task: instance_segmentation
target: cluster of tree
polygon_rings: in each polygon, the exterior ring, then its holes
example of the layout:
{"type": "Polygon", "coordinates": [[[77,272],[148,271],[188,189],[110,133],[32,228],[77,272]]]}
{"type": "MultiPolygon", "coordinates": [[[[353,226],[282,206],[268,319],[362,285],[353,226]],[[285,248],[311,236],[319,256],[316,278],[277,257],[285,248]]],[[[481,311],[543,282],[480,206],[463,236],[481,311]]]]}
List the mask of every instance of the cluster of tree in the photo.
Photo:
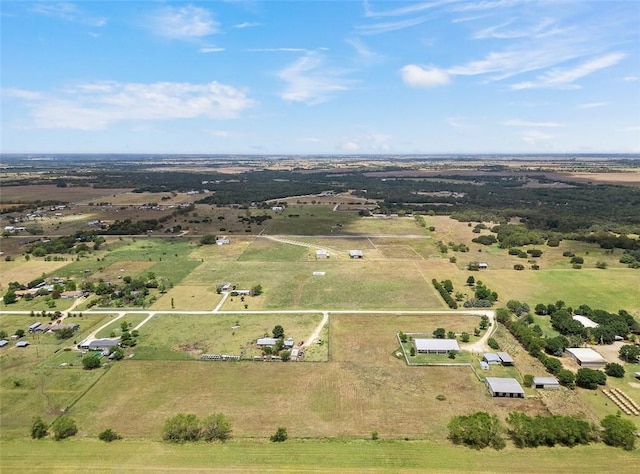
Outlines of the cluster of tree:
{"type": "Polygon", "coordinates": [[[78,430],[75,422],[72,418],[63,415],[56,419],[50,427],[41,417],[34,417],[32,421],[31,430],[31,437],[34,439],[41,439],[45,437],[49,434],[49,428],[52,432],[55,440],[60,440],[76,435],[78,430]]]}
{"type": "Polygon", "coordinates": [[[545,240],[541,232],[530,229],[523,225],[501,224],[492,228],[491,231],[497,234],[497,239],[501,248],[509,248],[532,244],[538,245],[543,244],[545,240]]]}
{"type": "Polygon", "coordinates": [[[488,235],[482,235],[478,237],[472,239],[472,242],[477,243],[488,246],[494,244],[498,241],[495,235],[491,234],[486,234],[488,235]]]}
{"type": "Polygon", "coordinates": [[[100,232],[109,235],[135,235],[144,234],[148,231],[158,230],[161,226],[160,222],[156,219],[149,219],[134,221],[130,219],[123,220],[116,220],[114,223],[110,224],[108,228],[100,232]]]}
{"type": "Polygon", "coordinates": [[[437,279],[432,279],[432,283],[434,287],[439,293],[444,300],[451,309],[457,309],[458,306],[457,303],[451,295],[451,293],[453,290],[453,286],[450,280],[446,280],[441,283],[436,280],[437,279]]]}
{"type": "Polygon", "coordinates": [[[479,280],[475,282],[475,286],[474,297],[469,299],[463,303],[464,308],[479,307],[491,307],[498,300],[498,296],[497,292],[493,291],[486,286],[482,281],[479,280]]]}
{"type": "Polygon", "coordinates": [[[596,427],[587,421],[573,417],[556,415],[546,416],[537,415],[533,417],[521,412],[511,412],[507,418],[509,436],[517,447],[521,448],[530,447],[547,446],[551,447],[557,444],[570,447],[580,444],[588,444],[593,441],[597,440],[597,434],[596,427]]]}
{"type": "Polygon", "coordinates": [[[551,353],[557,353],[554,344],[543,337],[541,331],[537,331],[528,324],[526,318],[513,319],[508,309],[504,308],[499,308],[496,312],[496,316],[499,323],[503,324],[532,356],[538,358],[545,367],[547,371],[556,376],[561,384],[570,388],[575,387],[575,377],[573,372],[563,368],[561,362],[554,357],[547,356],[543,351],[547,350],[551,353]],[[546,348],[549,341],[549,349],[546,348]]]}
{"type": "Polygon", "coordinates": [[[634,423],[619,416],[609,415],[601,421],[602,431],[595,425],[585,420],[571,416],[551,415],[546,416],[538,415],[533,417],[521,412],[510,412],[506,420],[506,428],[497,417],[486,412],[480,411],[470,415],[454,416],[449,423],[449,439],[456,444],[461,444],[477,449],[489,447],[500,450],[506,446],[505,435],[519,448],[533,448],[541,446],[551,447],[558,445],[570,447],[601,441],[611,446],[620,447],[626,450],[634,450],[636,441],[635,428],[634,423]]]}
{"type": "Polygon", "coordinates": [[[119,283],[112,283],[101,280],[96,284],[92,282],[87,282],[82,285],[82,289],[94,293],[100,297],[95,303],[105,306],[145,306],[147,302],[146,298],[150,293],[150,289],[158,288],[162,292],[165,286],[164,282],[156,276],[152,271],[146,275],[138,277],[124,276],[119,283]]]}
{"type": "Polygon", "coordinates": [[[617,314],[598,309],[592,309],[586,305],[580,305],[575,311],[571,308],[565,307],[563,302],[559,301],[555,304],[545,305],[540,303],[535,306],[536,314],[549,315],[552,327],[565,336],[576,336],[584,340],[604,344],[612,344],[618,337],[627,338],[630,333],[640,333],[640,325],[631,314],[624,310],[620,310],[617,314]],[[584,315],[599,325],[593,328],[586,328],[580,322],[573,319],[574,314],[584,315]]]}
{"type": "Polygon", "coordinates": [[[485,412],[480,411],[470,415],[464,415],[454,416],[450,421],[448,425],[449,432],[448,436],[451,441],[456,444],[462,444],[477,449],[482,449],[490,446],[495,449],[503,449],[506,445],[504,438],[504,427],[496,416],[485,412]]]}
{"type": "Polygon", "coordinates": [[[163,429],[163,440],[176,443],[202,440],[209,442],[217,440],[221,441],[225,441],[229,439],[232,431],[231,424],[227,417],[221,413],[210,414],[201,420],[194,414],[184,414],[180,413],[166,420],[163,429]]]}
{"type": "Polygon", "coordinates": [[[62,254],[88,252],[92,250],[98,250],[105,241],[104,237],[100,236],[93,232],[83,231],[79,231],[72,235],[63,236],[50,239],[42,239],[35,242],[28,246],[26,250],[26,254],[36,257],[43,257],[49,254],[62,254]]]}

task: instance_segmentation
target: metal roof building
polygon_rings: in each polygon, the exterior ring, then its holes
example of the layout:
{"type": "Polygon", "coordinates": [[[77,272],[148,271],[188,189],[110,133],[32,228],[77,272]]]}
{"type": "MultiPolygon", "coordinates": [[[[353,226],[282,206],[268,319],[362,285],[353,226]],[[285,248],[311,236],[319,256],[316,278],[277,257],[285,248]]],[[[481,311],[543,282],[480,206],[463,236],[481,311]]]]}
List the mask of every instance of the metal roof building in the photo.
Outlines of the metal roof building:
{"type": "Polygon", "coordinates": [[[597,352],[590,348],[567,348],[565,352],[575,359],[580,366],[584,367],[597,369],[604,368],[606,364],[606,360],[597,352]]]}
{"type": "Polygon", "coordinates": [[[524,390],[518,381],[514,378],[509,378],[487,377],[486,380],[486,384],[490,392],[493,397],[521,398],[525,398],[524,390]]]}
{"type": "Polygon", "coordinates": [[[501,360],[497,353],[485,353],[483,356],[484,361],[489,364],[501,364],[501,360]]]}
{"type": "Polygon", "coordinates": [[[500,359],[502,364],[503,365],[507,366],[514,365],[514,361],[513,359],[508,353],[504,352],[498,352],[497,355],[500,359]]]}
{"type": "Polygon", "coordinates": [[[414,343],[417,353],[442,353],[446,354],[450,351],[459,351],[460,349],[458,344],[455,339],[414,339],[414,343]]]}
{"type": "Polygon", "coordinates": [[[537,389],[559,389],[560,387],[559,380],[555,377],[533,377],[533,386],[537,389]]]}

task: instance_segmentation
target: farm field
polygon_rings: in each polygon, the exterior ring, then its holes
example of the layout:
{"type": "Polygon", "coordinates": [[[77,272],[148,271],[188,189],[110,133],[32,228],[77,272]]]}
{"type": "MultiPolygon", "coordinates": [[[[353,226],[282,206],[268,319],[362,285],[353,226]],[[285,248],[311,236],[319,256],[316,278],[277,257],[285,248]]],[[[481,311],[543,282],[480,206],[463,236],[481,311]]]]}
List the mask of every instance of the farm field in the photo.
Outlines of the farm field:
{"type": "MultiPolygon", "coordinates": [[[[118,446],[122,463],[112,469],[147,470],[180,465],[195,470],[228,470],[229,466],[248,472],[312,469],[315,460],[324,470],[420,471],[481,470],[491,462],[491,472],[539,472],[538,467],[553,466],[556,471],[580,469],[589,472],[589,468],[618,466],[626,470],[639,460],[637,453],[627,453],[598,445],[571,449],[514,450],[482,453],[449,445],[446,426],[452,416],[486,410],[503,419],[514,409],[533,414],[573,414],[595,422],[618,409],[600,391],[566,390],[549,393],[526,388],[527,400],[493,399],[470,367],[408,366],[397,354],[399,332],[429,334],[438,327],[472,334],[480,318],[452,314],[401,314],[403,311],[447,310],[431,279],[453,281],[454,291],[468,298],[475,289],[465,283],[470,275],[499,294],[498,307],[512,299],[527,302],[531,306],[563,299],[570,307],[582,304],[614,312],[624,308],[640,318],[637,289],[640,288],[640,273],[618,263],[621,251],[610,253],[588,243],[563,241],[559,247],[536,246],[545,252],[536,260],[541,270],[495,245],[485,246],[470,241],[477,236],[467,224],[443,216],[424,216],[427,228],[420,227],[414,219],[361,219],[355,212],[333,212],[332,205],[293,205],[262,224],[263,236],[214,232],[246,211],[206,207],[197,211],[213,220],[199,228],[230,238],[229,245],[202,245],[194,229],[183,236],[110,237],[100,250],[82,256],[67,255],[68,261],[44,262],[41,258],[0,261],[0,283],[5,290],[10,281],[28,281],[42,275],[72,278],[78,282],[117,282],[126,276],[149,278],[153,274],[164,287],[150,289],[155,299],[144,308],[100,308],[110,314],[96,314],[90,308],[91,298],[73,311],[84,311],[83,318],[71,318],[81,329],[72,340],[60,342],[53,335],[24,336],[32,344],[22,351],[12,346],[0,350],[1,438],[32,463],[35,471],[72,472],[95,465],[98,450],[101,459],[118,446]],[[199,416],[222,411],[233,423],[233,439],[224,445],[171,446],[159,442],[164,421],[177,413],[196,413],[199,416]],[[157,311],[139,330],[138,346],[127,350],[125,360],[88,372],[80,369],[78,352],[63,350],[121,314],[127,315],[113,322],[95,336],[108,337],[121,334],[120,323],[126,321],[135,326],[157,311]],[[307,339],[330,310],[329,322],[317,336],[324,342],[305,348],[305,362],[276,363],[250,360],[262,352],[255,346],[255,339],[267,335],[277,323],[297,342],[307,339]],[[79,423],[78,439],[64,443],[65,449],[54,452],[58,445],[47,440],[38,446],[53,453],[50,465],[34,458],[25,439],[34,413],[52,422],[63,409],[79,423]],[[216,286],[228,282],[244,290],[260,285],[264,292],[258,296],[226,296],[217,293],[216,286]],[[98,443],[94,438],[106,428],[112,428],[126,439],[113,445],[98,443]],[[200,354],[237,354],[249,359],[236,362],[200,361],[200,354]],[[291,439],[280,448],[266,441],[278,426],[285,426],[291,439]],[[438,243],[465,243],[469,252],[439,251],[438,243]],[[585,257],[582,269],[571,268],[565,250],[585,257]],[[465,268],[472,261],[488,262],[489,269],[472,273],[465,268]],[[349,259],[348,250],[363,250],[364,259],[349,259]],[[330,259],[316,259],[315,249],[329,250],[330,259]],[[584,470],[581,463],[586,453],[595,458],[584,470]],[[515,271],[513,264],[526,263],[527,270],[515,271]],[[596,262],[605,262],[607,269],[596,269],[596,262]],[[369,440],[375,430],[382,439],[369,440]]],[[[464,352],[454,362],[471,362],[480,376],[512,376],[521,381],[524,374],[546,375],[544,367],[500,328],[494,337],[516,360],[516,368],[491,367],[489,372],[480,371],[478,352],[464,352]]],[[[43,298],[0,306],[0,309],[21,311],[66,310],[74,300],[57,300],[51,310],[43,298]]],[[[44,319],[26,314],[0,314],[0,328],[10,333],[44,319]]],[[[625,379],[607,381],[639,401],[640,387],[631,372],[640,366],[627,363],[625,379]]],[[[4,471],[21,462],[13,451],[0,464],[4,471]]],[[[417,356],[419,362],[450,362],[447,356],[417,356]]],[[[537,317],[544,334],[556,335],[546,320],[537,317]]],[[[640,429],[640,420],[628,416],[640,429]]]]}
{"type": "Polygon", "coordinates": [[[190,444],[176,445],[154,441],[132,440],[105,443],[95,440],[83,439],[65,443],[62,450],[59,442],[44,440],[38,441],[38,450],[33,450],[33,441],[9,440],[4,443],[2,466],[8,470],[18,470],[27,463],[31,472],[81,473],[91,471],[147,472],[151,470],[158,472],[185,470],[192,472],[233,472],[262,473],[266,471],[287,472],[396,472],[428,472],[451,473],[457,472],[528,473],[552,472],[569,473],[578,471],[583,473],[634,472],[639,458],[637,452],[613,451],[604,445],[526,449],[507,448],[501,451],[474,450],[441,442],[422,440],[372,440],[356,439],[290,440],[285,443],[269,443],[259,440],[232,440],[224,444],[190,444]]]}

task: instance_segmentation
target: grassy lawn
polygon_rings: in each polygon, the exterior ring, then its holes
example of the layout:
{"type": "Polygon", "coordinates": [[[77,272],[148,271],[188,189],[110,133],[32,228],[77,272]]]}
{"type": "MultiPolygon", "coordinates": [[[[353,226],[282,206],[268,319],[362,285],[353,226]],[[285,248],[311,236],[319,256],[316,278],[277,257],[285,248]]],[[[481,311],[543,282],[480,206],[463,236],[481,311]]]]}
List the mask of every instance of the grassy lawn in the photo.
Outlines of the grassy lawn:
{"type": "Polygon", "coordinates": [[[122,333],[121,324],[125,322],[129,323],[130,329],[135,327],[149,315],[145,314],[135,313],[137,314],[127,314],[122,318],[114,322],[97,333],[95,337],[100,338],[119,337],[122,333]]]}
{"type": "Polygon", "coordinates": [[[16,471],[28,464],[30,472],[80,473],[89,471],[158,472],[185,470],[192,472],[313,472],[317,471],[328,472],[503,472],[507,473],[574,472],[596,473],[607,472],[633,472],[638,462],[638,452],[627,452],[599,444],[569,448],[517,449],[509,446],[504,451],[485,450],[479,451],[434,441],[345,440],[339,439],[313,440],[289,440],[284,443],[269,443],[262,440],[232,440],[224,444],[192,444],[176,445],[154,441],[122,440],[111,444],[89,439],[72,439],[62,443],[49,440],[38,441],[38,449],[34,449],[33,440],[10,440],[4,446],[2,464],[3,470],[16,471]]]}

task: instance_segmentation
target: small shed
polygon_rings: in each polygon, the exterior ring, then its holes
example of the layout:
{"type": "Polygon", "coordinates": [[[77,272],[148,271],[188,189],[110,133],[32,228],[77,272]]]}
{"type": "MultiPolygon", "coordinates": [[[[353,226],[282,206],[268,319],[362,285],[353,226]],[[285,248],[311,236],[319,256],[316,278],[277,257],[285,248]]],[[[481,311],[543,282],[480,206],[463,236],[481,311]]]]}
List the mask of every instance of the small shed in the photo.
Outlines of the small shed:
{"type": "Polygon", "coordinates": [[[291,348],[294,346],[294,342],[295,342],[293,338],[291,336],[284,341],[284,345],[285,347],[290,349],[291,348]]]}
{"type": "Polygon", "coordinates": [[[349,253],[350,258],[355,259],[361,259],[363,258],[363,254],[362,250],[350,250],[349,253]]]}
{"type": "Polygon", "coordinates": [[[514,378],[486,377],[486,384],[490,392],[493,397],[518,398],[525,398],[524,390],[518,381],[514,378]]]}
{"type": "Polygon", "coordinates": [[[560,383],[556,377],[533,377],[533,386],[537,389],[560,389],[560,383]]]}
{"type": "Polygon", "coordinates": [[[496,365],[497,364],[501,364],[501,360],[497,353],[485,353],[483,356],[483,360],[488,364],[492,364],[496,365]]]}
{"type": "Polygon", "coordinates": [[[15,345],[16,347],[23,348],[28,346],[29,345],[29,341],[18,341],[15,345]]]}
{"type": "Polygon", "coordinates": [[[568,348],[564,351],[574,359],[582,367],[597,369],[603,369],[606,365],[606,361],[599,353],[594,350],[590,348],[568,348]]]}
{"type": "Polygon", "coordinates": [[[274,346],[278,340],[279,339],[275,338],[266,337],[264,338],[259,338],[256,343],[259,346],[274,346]]]}
{"type": "Polygon", "coordinates": [[[488,264],[485,262],[482,262],[478,263],[478,268],[481,269],[486,269],[488,268],[488,264]]]}
{"type": "Polygon", "coordinates": [[[320,250],[316,250],[315,254],[317,259],[326,259],[330,256],[328,251],[323,249],[318,249],[320,250]]]}
{"type": "Polygon", "coordinates": [[[635,378],[640,379],[640,372],[635,372],[634,374],[635,378]]]}
{"type": "Polygon", "coordinates": [[[446,354],[450,351],[458,352],[460,349],[456,339],[429,339],[425,338],[423,339],[417,338],[413,340],[417,352],[420,353],[446,354]]]}
{"type": "Polygon", "coordinates": [[[0,340],[0,347],[3,347],[9,344],[9,341],[2,339],[4,340],[0,340]]]}
{"type": "Polygon", "coordinates": [[[35,332],[38,327],[41,326],[41,322],[36,322],[32,324],[31,324],[28,329],[28,332],[31,333],[35,332]]]}
{"type": "Polygon", "coordinates": [[[502,362],[499,357],[498,354],[494,354],[493,352],[485,352],[485,353],[482,357],[483,360],[488,364],[501,364],[502,362]]]}
{"type": "Polygon", "coordinates": [[[500,359],[502,365],[507,366],[512,366],[514,365],[514,361],[512,358],[508,353],[504,352],[498,352],[497,355],[500,359]]]}
{"type": "Polygon", "coordinates": [[[481,359],[480,364],[481,368],[484,370],[489,370],[489,365],[486,361],[482,360],[481,359]]]}

